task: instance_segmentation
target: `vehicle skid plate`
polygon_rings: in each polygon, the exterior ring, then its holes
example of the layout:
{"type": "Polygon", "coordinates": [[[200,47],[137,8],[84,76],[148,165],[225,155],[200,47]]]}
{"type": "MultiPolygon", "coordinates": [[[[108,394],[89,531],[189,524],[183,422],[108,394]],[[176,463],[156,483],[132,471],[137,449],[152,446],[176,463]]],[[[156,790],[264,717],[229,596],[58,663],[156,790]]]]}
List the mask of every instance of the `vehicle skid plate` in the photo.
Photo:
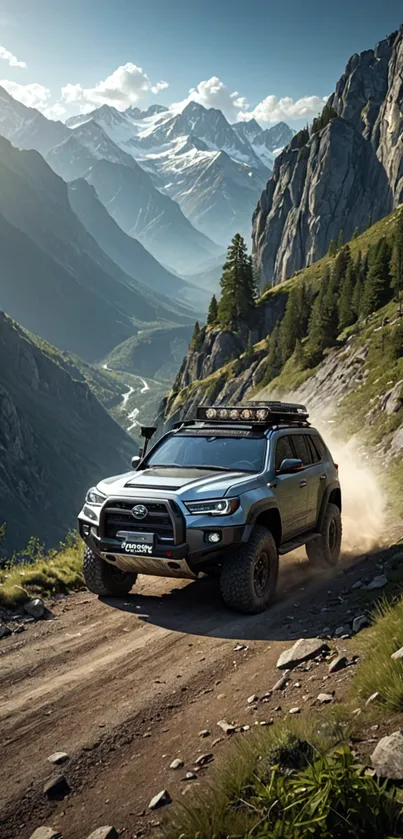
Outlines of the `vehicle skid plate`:
{"type": "Polygon", "coordinates": [[[185,559],[168,559],[150,556],[126,554],[114,554],[109,553],[101,553],[102,558],[112,565],[123,571],[148,575],[189,579],[195,579],[197,575],[191,570],[185,559]]]}

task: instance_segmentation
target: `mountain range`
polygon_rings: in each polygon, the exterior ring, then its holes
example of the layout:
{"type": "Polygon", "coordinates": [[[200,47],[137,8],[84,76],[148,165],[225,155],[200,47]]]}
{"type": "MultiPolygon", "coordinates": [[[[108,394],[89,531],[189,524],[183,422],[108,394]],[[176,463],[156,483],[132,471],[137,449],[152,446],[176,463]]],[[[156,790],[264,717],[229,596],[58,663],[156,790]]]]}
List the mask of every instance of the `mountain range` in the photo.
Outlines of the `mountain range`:
{"type": "Polygon", "coordinates": [[[240,232],[249,240],[251,233],[251,217],[257,201],[268,179],[275,156],[294,134],[284,122],[263,131],[255,120],[231,125],[220,111],[191,102],[180,112],[155,105],[145,111],[132,107],[123,112],[105,105],[87,114],[71,118],[66,124],[46,119],[43,115],[13,99],[4,89],[0,88],[0,133],[21,149],[36,149],[66,182],[84,178],[95,188],[97,196],[121,228],[144,245],[156,259],[180,274],[200,271],[215,256],[220,255],[236,231],[240,232]]]}

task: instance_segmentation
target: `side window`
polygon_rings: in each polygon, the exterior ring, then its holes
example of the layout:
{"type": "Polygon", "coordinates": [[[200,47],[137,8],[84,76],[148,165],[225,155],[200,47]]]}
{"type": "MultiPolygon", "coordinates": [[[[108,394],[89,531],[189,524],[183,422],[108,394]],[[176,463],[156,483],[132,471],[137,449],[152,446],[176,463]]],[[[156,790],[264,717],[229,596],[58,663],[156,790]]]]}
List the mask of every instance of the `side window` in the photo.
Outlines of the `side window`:
{"type": "Polygon", "coordinates": [[[311,454],[312,463],[316,463],[320,462],[321,458],[320,452],[316,445],[316,438],[312,437],[311,435],[307,435],[306,438],[311,454]]]}
{"type": "Polygon", "coordinates": [[[324,443],[322,439],[319,435],[320,434],[315,434],[315,436],[311,438],[313,440],[315,447],[320,455],[320,459],[326,459],[326,448],[324,443]]]}
{"type": "Polygon", "coordinates": [[[276,444],[275,465],[275,469],[278,470],[283,460],[290,458],[294,458],[294,453],[290,441],[289,437],[283,436],[278,439],[276,444]]]}
{"type": "Polygon", "coordinates": [[[296,453],[296,457],[301,460],[304,466],[311,465],[312,461],[311,455],[306,439],[306,435],[300,434],[298,435],[293,435],[292,438],[293,443],[296,453]]]}

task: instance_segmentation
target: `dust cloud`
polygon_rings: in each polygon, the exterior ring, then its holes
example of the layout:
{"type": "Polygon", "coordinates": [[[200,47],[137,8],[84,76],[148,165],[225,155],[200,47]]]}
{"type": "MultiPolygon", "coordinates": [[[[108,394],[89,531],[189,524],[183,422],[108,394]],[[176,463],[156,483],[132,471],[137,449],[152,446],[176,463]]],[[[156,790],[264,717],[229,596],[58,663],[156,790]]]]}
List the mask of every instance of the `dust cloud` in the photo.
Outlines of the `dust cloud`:
{"type": "Polygon", "coordinates": [[[312,425],[317,428],[331,452],[334,460],[338,464],[343,506],[343,535],[342,550],[344,554],[357,553],[364,553],[380,545],[385,541],[387,496],[380,486],[380,482],[368,459],[368,453],[365,447],[360,445],[356,437],[345,440],[340,438],[341,429],[333,430],[330,421],[320,421],[312,415],[312,425]]]}

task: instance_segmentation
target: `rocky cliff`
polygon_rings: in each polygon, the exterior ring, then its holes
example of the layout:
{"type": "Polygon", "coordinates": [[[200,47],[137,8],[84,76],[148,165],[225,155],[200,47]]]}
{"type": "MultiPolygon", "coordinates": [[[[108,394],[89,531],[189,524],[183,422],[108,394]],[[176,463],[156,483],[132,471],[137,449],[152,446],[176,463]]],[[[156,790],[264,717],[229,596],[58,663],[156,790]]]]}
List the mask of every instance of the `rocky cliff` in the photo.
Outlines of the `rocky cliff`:
{"type": "Polygon", "coordinates": [[[350,239],[355,229],[364,230],[370,220],[374,222],[386,215],[403,200],[403,114],[402,109],[403,71],[403,27],[372,49],[352,57],[327,104],[327,118],[315,120],[310,133],[305,130],[296,135],[288,146],[276,159],[273,172],[255,212],[253,224],[253,245],[256,264],[260,270],[262,283],[278,283],[324,255],[332,239],[337,240],[341,231],[345,242],[350,239]]]}
{"type": "Polygon", "coordinates": [[[31,536],[37,536],[49,546],[62,539],[75,524],[75,519],[83,500],[86,489],[105,475],[127,471],[136,446],[100,404],[78,372],[55,350],[51,353],[48,346],[43,351],[35,340],[4,314],[0,312],[0,356],[2,360],[0,371],[0,523],[7,522],[6,547],[10,550],[22,547],[31,536]]]}

